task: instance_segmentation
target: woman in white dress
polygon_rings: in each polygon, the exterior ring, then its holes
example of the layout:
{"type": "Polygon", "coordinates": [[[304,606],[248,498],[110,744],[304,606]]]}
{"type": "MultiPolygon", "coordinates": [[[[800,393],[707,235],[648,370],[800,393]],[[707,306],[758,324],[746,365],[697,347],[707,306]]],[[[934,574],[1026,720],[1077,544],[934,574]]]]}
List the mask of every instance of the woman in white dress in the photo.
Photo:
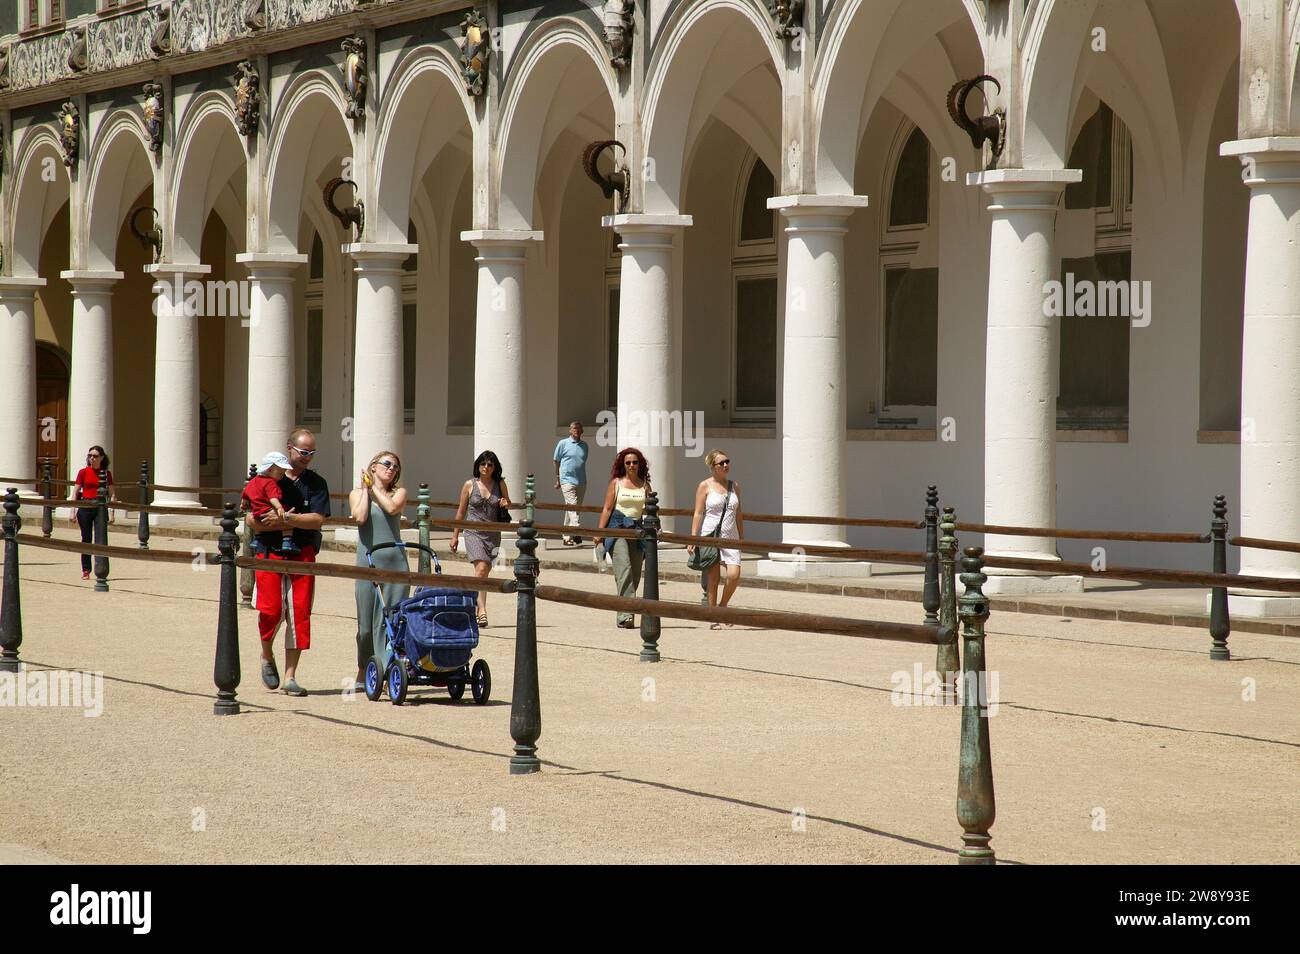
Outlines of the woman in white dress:
{"type": "MultiPolygon", "coordinates": [[[[705,460],[711,474],[697,486],[691,534],[699,536],[712,534],[722,520],[719,537],[726,539],[743,539],[743,520],[738,483],[729,479],[731,460],[723,451],[715,449],[706,454],[705,460]]],[[[741,571],[741,552],[736,549],[720,549],[720,560],[705,572],[705,585],[710,606],[727,606],[739,582],[741,571]],[[718,600],[718,584],[725,572],[722,597],[718,600]]],[[[712,623],[710,629],[730,628],[730,624],[712,623]]],[[[694,552],[694,546],[688,546],[688,553],[694,552]]]]}

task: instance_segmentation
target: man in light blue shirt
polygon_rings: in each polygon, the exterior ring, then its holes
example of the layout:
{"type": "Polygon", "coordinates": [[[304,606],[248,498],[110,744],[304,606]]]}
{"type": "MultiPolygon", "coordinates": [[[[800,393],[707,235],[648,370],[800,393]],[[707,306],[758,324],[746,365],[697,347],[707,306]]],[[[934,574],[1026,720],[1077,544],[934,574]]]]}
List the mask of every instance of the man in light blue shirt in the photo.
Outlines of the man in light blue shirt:
{"type": "MultiPolygon", "coordinates": [[[[569,506],[581,505],[585,496],[586,476],[585,468],[588,455],[588,445],[582,440],[583,426],[579,420],[570,424],[568,436],[557,443],[553,457],[555,465],[555,487],[561,490],[565,504],[569,506]]],[[[580,527],[579,513],[575,510],[565,512],[565,526],[580,527]]],[[[563,546],[572,546],[582,543],[580,536],[564,536],[563,546]]]]}

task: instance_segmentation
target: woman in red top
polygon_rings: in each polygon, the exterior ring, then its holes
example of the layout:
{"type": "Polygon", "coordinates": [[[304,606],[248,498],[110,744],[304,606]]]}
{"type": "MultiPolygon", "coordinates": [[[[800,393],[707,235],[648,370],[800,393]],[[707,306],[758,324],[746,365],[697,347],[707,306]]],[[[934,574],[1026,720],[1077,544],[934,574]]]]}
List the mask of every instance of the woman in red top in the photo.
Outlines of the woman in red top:
{"type": "MultiPolygon", "coordinates": [[[[115,500],[114,480],[109,466],[110,460],[102,446],[94,445],[89,450],[86,457],[86,465],[77,473],[74,484],[72,500],[94,500],[98,494],[100,469],[107,471],[108,489],[109,500],[115,500]]],[[[92,542],[96,508],[81,507],[73,509],[69,517],[70,525],[80,525],[83,544],[92,542]]],[[[89,579],[91,564],[90,554],[81,554],[82,580],[89,579]]],[[[109,510],[109,521],[113,522],[113,513],[109,510]]]]}

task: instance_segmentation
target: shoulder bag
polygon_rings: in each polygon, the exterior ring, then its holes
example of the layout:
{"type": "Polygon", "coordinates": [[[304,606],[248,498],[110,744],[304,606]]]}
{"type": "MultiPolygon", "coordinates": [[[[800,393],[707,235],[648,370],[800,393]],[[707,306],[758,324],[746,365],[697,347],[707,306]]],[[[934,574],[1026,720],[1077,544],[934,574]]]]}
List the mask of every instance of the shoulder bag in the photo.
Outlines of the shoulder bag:
{"type": "MultiPolygon", "coordinates": [[[[697,545],[688,558],[687,565],[689,569],[700,571],[707,570],[719,562],[721,553],[717,547],[697,545]]],[[[728,480],[724,500],[724,506],[717,525],[709,535],[713,537],[720,537],[731,493],[732,481],[728,480]]]]}

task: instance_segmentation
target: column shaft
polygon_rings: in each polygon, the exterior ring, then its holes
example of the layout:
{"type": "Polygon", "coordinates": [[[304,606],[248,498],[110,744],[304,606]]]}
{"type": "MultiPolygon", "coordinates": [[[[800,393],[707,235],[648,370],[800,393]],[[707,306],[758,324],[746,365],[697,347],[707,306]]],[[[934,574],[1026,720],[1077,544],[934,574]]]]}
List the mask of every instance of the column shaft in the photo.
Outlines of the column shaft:
{"type": "Polygon", "coordinates": [[[112,458],[114,451],[114,399],[113,344],[111,310],[113,284],[124,276],[119,272],[85,272],[69,271],[61,275],[72,283],[73,319],[69,413],[68,478],[72,479],[84,463],[84,455],[88,447],[101,444],[112,458]]]}
{"type": "Polygon", "coordinates": [[[401,455],[405,425],[404,390],[404,338],[402,289],[403,261],[417,250],[416,246],[349,245],[344,248],[353,257],[357,279],[356,324],[353,412],[354,470],[362,469],[376,453],[389,450],[401,455]]]}
{"type": "MultiPolygon", "coordinates": [[[[38,414],[36,386],[34,303],[36,288],[44,284],[43,279],[0,279],[0,381],[5,382],[5,400],[0,403],[0,475],[19,478],[26,477],[39,478],[36,465],[38,414]]],[[[34,482],[20,482],[20,490],[34,489],[34,482]]]]}
{"type": "MultiPolygon", "coordinates": [[[[1250,193],[1243,324],[1240,469],[1240,533],[1244,536],[1291,541],[1300,540],[1300,253],[1300,138],[1225,143],[1223,154],[1249,157],[1246,180],[1250,193]]],[[[1241,574],[1300,578],[1300,554],[1249,548],[1241,549],[1241,574]]],[[[1255,600],[1231,599],[1233,615],[1292,615],[1300,612],[1300,597],[1261,596],[1255,600]]]]}
{"type": "Polygon", "coordinates": [[[527,472],[527,430],[528,422],[524,283],[527,242],[541,239],[541,232],[502,231],[462,232],[462,239],[473,243],[477,250],[478,279],[476,309],[474,435],[474,452],[495,451],[516,500],[523,500],[523,481],[527,472]]]}
{"type": "Polygon", "coordinates": [[[247,253],[237,256],[237,261],[247,265],[252,286],[249,326],[248,406],[248,462],[257,462],[270,451],[284,452],[288,436],[296,425],[293,292],[295,268],[306,262],[306,256],[247,253]]]}
{"type": "MultiPolygon", "coordinates": [[[[145,266],[156,279],[153,287],[156,327],[154,402],[154,441],[152,478],[155,483],[176,486],[199,486],[199,463],[199,375],[198,320],[194,307],[187,308],[185,287],[188,276],[192,281],[209,270],[207,266],[189,266],[188,272],[179,266],[145,266]]],[[[154,491],[154,504],[170,506],[199,505],[198,493],[181,491],[154,491]]]]}

